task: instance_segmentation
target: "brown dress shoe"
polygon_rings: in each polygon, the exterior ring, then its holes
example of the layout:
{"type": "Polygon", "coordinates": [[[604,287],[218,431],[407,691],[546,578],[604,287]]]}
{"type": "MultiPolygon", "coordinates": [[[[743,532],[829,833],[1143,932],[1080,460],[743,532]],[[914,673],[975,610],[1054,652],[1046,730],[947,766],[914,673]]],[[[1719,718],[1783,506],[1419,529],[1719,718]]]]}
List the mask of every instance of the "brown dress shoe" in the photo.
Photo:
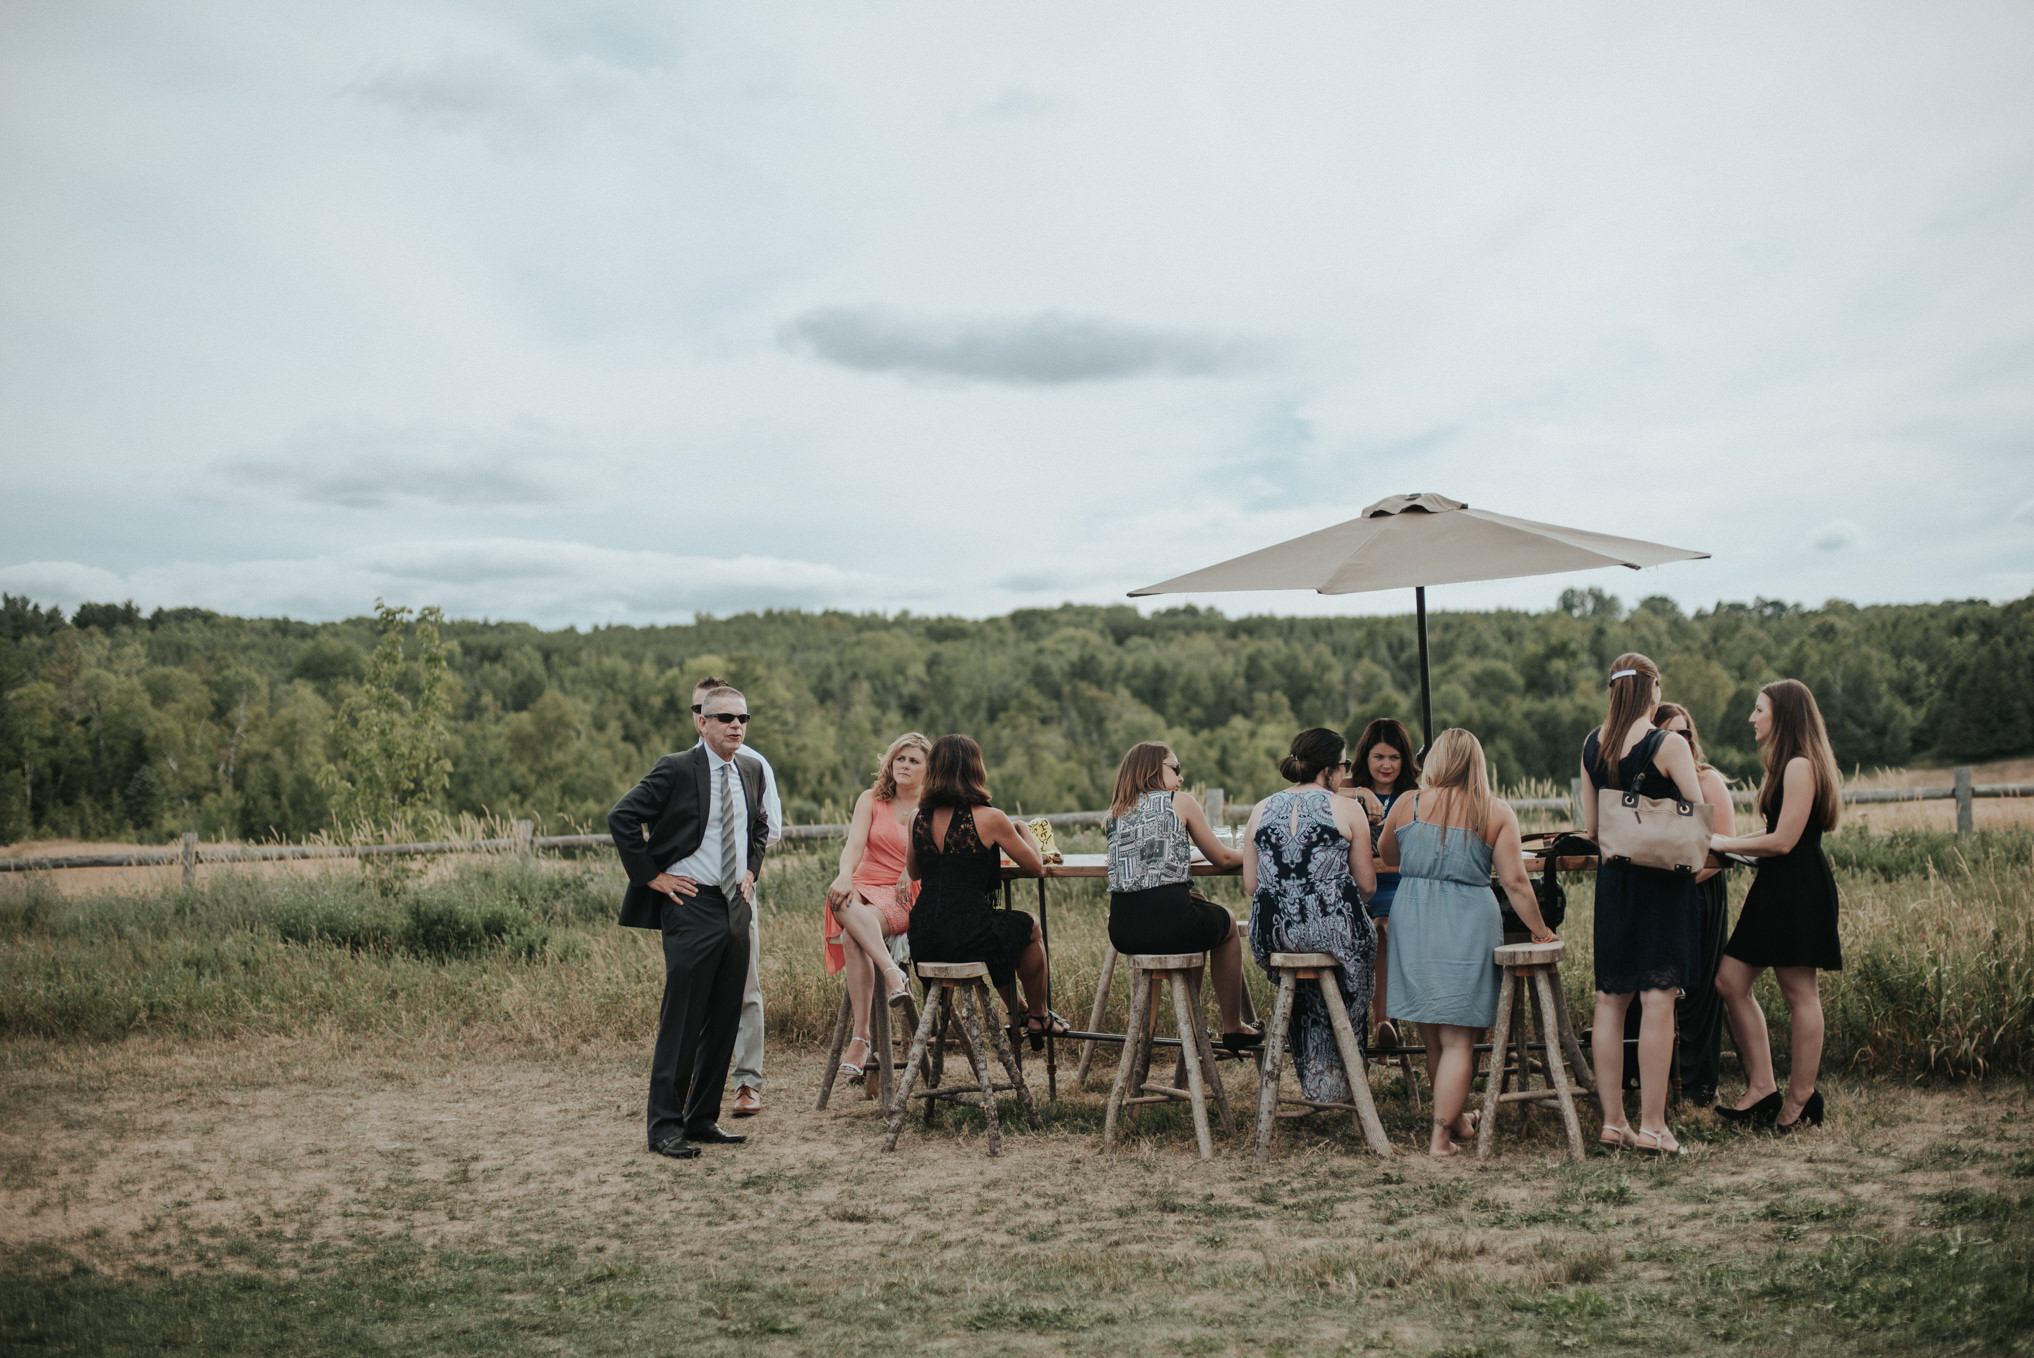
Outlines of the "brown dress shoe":
{"type": "Polygon", "coordinates": [[[743,1086],[737,1090],[731,1115],[737,1118],[753,1116],[760,1112],[762,1105],[759,1091],[751,1087],[743,1086]]]}

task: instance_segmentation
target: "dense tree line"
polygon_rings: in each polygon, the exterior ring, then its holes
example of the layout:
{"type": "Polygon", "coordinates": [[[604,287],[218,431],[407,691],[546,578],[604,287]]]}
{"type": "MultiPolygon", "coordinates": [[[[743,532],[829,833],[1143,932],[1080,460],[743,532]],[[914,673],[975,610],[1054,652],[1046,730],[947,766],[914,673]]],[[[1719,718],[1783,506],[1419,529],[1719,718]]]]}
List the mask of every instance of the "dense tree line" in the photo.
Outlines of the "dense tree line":
{"type": "MultiPolygon", "coordinates": [[[[446,622],[442,629],[448,683],[430,699],[442,715],[450,779],[432,798],[437,810],[534,817],[549,827],[593,823],[658,754],[690,743],[689,690],[696,676],[717,671],[745,689],[756,715],[751,738],[775,763],[794,820],[835,817],[863,786],[884,743],[904,729],[975,734],[987,752],[998,802],[1036,812],[1103,806],[1120,751],[1142,738],[1171,740],[1193,781],[1255,798],[1276,786],[1275,759],[1300,725],[1356,729],[1373,716],[1417,717],[1417,657],[1410,618],[1233,618],[1190,607],[1143,615],[1128,607],[1068,606],[984,619],[787,612],[701,618],[689,626],[546,631],[518,623],[446,622]]],[[[208,836],[295,837],[332,829],[342,708],[360,695],[379,634],[373,617],[323,624],[89,603],[69,615],[8,595],[0,614],[0,837],[166,838],[191,827],[208,836]]],[[[1614,596],[1572,590],[1549,612],[1440,613],[1430,618],[1436,724],[1468,726],[1483,738],[1501,781],[1570,778],[1583,736],[1600,717],[1605,667],[1619,651],[1639,649],[1661,662],[1669,695],[1691,707],[1720,766],[1739,776],[1756,770],[1743,718],[1760,683],[1790,674],[1815,688],[1845,766],[1900,765],[1923,757],[1994,758],[2034,752],[2034,600],[1881,606],[1726,603],[1690,616],[1658,596],[1627,612],[1614,596]]]]}

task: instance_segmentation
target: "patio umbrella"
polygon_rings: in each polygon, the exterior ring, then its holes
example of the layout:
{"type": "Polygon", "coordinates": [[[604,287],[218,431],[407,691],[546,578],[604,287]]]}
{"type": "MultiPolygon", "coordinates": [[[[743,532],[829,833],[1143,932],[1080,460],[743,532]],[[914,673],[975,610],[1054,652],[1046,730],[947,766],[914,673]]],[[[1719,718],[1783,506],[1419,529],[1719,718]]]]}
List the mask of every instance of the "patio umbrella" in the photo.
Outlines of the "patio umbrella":
{"type": "Polygon", "coordinates": [[[1157,594],[1305,588],[1328,595],[1414,587],[1416,602],[1423,750],[1431,744],[1432,730],[1425,592],[1430,585],[1510,578],[1620,565],[1633,569],[1682,560],[1707,559],[1708,553],[1516,518],[1480,509],[1431,493],[1390,496],[1371,505],[1356,519],[1130,592],[1130,598],[1157,594]]]}

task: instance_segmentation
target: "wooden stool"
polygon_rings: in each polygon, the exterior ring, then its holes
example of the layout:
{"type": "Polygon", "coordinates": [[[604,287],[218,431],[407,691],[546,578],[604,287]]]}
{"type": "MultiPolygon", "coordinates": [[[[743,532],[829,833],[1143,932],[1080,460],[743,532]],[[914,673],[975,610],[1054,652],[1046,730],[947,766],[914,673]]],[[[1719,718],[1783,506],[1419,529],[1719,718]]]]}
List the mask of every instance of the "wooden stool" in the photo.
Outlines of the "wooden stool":
{"type": "Polygon", "coordinates": [[[936,1100],[970,1101],[964,1096],[977,1095],[987,1123],[988,1155],[1000,1154],[1001,1137],[995,1098],[997,1091],[1014,1090],[1032,1129],[1044,1129],[1013,1052],[990,1004],[986,963],[917,963],[916,969],[925,989],[925,1003],[906,1062],[903,1081],[889,1107],[889,1124],[882,1149],[893,1152],[913,1096],[925,1100],[928,1126],[936,1100]],[[975,1084],[946,1086],[939,1083],[943,1063],[923,1067],[934,1030],[954,1008],[959,1011],[961,1046],[975,1077],[975,1084]],[[1009,1083],[995,1084],[987,1058],[991,1047],[1011,1079],[1009,1083]],[[929,1087],[913,1094],[922,1067],[929,1087]]]}
{"type": "Polygon", "coordinates": [[[1127,1033],[1105,1116],[1103,1147],[1113,1149],[1121,1109],[1177,1099],[1191,1104],[1200,1157],[1211,1160],[1213,1151],[1207,1112],[1207,1095],[1210,1084],[1225,1131],[1233,1133],[1234,1125],[1223,1084],[1216,1070],[1212,1046],[1203,1018],[1195,972],[1206,963],[1206,953],[1131,955],[1132,993],[1127,1033]],[[1153,992],[1161,981],[1171,984],[1181,1057],[1187,1080],[1186,1089],[1149,1083],[1149,1069],[1155,1044],[1153,992]]]}
{"type": "Polygon", "coordinates": [[[1276,1112],[1281,1071],[1298,982],[1308,980],[1316,982],[1324,1000],[1336,1040],[1336,1045],[1352,1096],[1347,1102],[1322,1103],[1303,1099],[1283,1100],[1313,1107],[1350,1112],[1373,1152],[1384,1158],[1393,1154],[1372,1100],[1366,1067],[1335,976],[1339,964],[1331,955],[1319,953],[1271,953],[1270,966],[1280,977],[1269,1030],[1266,1034],[1264,1067],[1260,1087],[1254,1158],[1261,1163],[1268,1159],[1276,1112]]]}
{"type": "MultiPolygon", "coordinates": [[[[862,1085],[864,1099],[876,1099],[880,1090],[880,1108],[886,1114],[890,1111],[895,1092],[894,1073],[896,1060],[889,1016],[890,1006],[879,992],[871,997],[869,1050],[878,1067],[878,1079],[872,1082],[864,1075],[862,1085]]],[[[852,1001],[844,988],[815,1110],[826,1110],[839,1071],[840,1059],[847,1043],[852,1017],[852,1001]]],[[[906,1032],[915,1032],[919,1021],[917,1001],[907,992],[902,1001],[906,1032]]],[[[932,1079],[929,1065],[925,1072],[928,1083],[932,1079]]],[[[879,990],[882,977],[878,974],[879,990]]]]}
{"type": "Polygon", "coordinates": [[[1565,942],[1557,939],[1550,942],[1505,944],[1494,949],[1494,961],[1503,971],[1477,1145],[1478,1160],[1489,1158],[1495,1142],[1495,1115],[1501,1103],[1556,1102],[1561,1110],[1572,1159],[1579,1163],[1585,1159],[1581,1130],[1567,1076],[1559,1037],[1544,1042],[1535,1037],[1533,1010],[1521,1009],[1522,1041],[1511,1042],[1511,1029],[1518,978],[1523,977],[1536,1000],[1541,1029],[1551,1020],[1558,1026],[1557,999],[1561,993],[1558,963],[1565,951],[1565,942]],[[1533,1048],[1540,1050],[1548,1088],[1530,1089],[1533,1048]],[[1509,1081],[1508,1048],[1516,1058],[1519,1089],[1507,1092],[1504,1087],[1509,1081]]]}
{"type": "MultiPolygon", "coordinates": [[[[1074,1089],[1085,1087],[1097,1041],[1115,1040],[1109,1035],[1099,1035],[1120,955],[1112,945],[1106,947],[1095,998],[1086,1029],[1090,1035],[1082,1039],[1080,1055],[1074,1078],[1074,1089]]],[[[1240,994],[1240,1017],[1247,1022],[1254,1022],[1257,1017],[1249,989],[1245,984],[1240,994]]],[[[1238,1053],[1219,1047],[1215,1049],[1215,1059],[1256,1060],[1257,1054],[1253,1049],[1238,1053]]]]}

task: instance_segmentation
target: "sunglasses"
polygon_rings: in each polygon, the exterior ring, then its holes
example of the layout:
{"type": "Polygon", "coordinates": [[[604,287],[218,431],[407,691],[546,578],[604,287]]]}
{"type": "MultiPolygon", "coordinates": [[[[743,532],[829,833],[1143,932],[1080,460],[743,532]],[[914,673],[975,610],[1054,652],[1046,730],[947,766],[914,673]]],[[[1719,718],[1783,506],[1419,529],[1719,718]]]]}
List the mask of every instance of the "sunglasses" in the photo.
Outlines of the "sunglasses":
{"type": "Polygon", "coordinates": [[[723,724],[738,723],[746,726],[751,719],[751,714],[745,713],[714,713],[705,715],[705,719],[719,722],[723,724]]]}
{"type": "Polygon", "coordinates": [[[1162,767],[1169,769],[1176,774],[1181,774],[1182,768],[1180,764],[1176,762],[1162,762],[1162,767]]]}

